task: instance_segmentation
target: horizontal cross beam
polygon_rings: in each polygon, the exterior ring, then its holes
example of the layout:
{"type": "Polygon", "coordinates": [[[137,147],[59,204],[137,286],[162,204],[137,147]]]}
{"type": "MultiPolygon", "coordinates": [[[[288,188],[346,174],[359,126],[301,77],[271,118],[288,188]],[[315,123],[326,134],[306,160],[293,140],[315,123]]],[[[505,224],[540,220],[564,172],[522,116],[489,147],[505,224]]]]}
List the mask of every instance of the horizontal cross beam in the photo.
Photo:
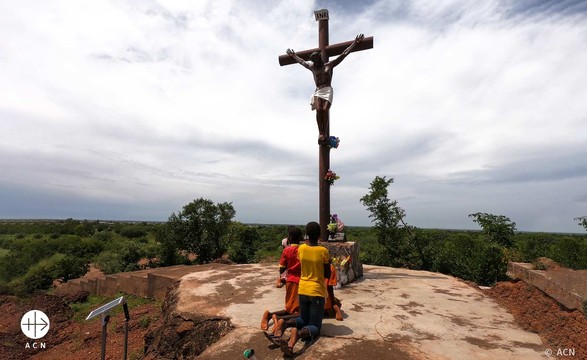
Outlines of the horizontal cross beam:
{"type": "MultiPolygon", "coordinates": [[[[327,46],[325,49],[328,57],[340,55],[345,49],[353,43],[352,41],[345,42],[327,46]]],[[[373,48],[373,37],[366,37],[359,43],[355,47],[351,52],[361,51],[373,48]]],[[[281,55],[278,57],[280,66],[295,64],[296,62],[293,58],[286,54],[287,55],[281,55]]],[[[320,51],[319,47],[314,49],[304,50],[296,53],[298,56],[307,61],[312,53],[316,51],[320,51]]]]}

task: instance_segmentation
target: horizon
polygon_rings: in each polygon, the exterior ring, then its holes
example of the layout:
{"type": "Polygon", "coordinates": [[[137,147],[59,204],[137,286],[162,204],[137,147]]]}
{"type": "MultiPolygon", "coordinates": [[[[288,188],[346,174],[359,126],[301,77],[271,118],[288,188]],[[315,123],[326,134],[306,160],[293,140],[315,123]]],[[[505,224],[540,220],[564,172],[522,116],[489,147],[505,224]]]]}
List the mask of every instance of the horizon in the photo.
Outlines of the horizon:
{"type": "MultiPolygon", "coordinates": [[[[61,222],[69,220],[84,222],[122,223],[134,224],[138,223],[157,224],[162,224],[167,222],[169,220],[126,220],[120,219],[116,220],[108,219],[83,219],[69,218],[65,219],[51,218],[46,218],[14,219],[0,218],[0,224],[4,222],[61,222]]],[[[513,233],[542,233],[560,235],[583,235],[587,236],[587,233],[581,232],[559,232],[537,231],[529,231],[516,229],[513,233]]],[[[299,226],[304,226],[304,223],[247,223],[243,222],[244,225],[255,226],[282,226],[285,228],[290,225],[299,226]]],[[[416,228],[424,230],[437,230],[444,231],[467,232],[481,232],[482,228],[474,229],[439,228],[431,228],[417,227],[416,228]]],[[[373,225],[353,225],[345,224],[345,227],[364,229],[368,229],[373,227],[373,225]]],[[[234,222],[238,222],[238,220],[231,220],[234,222]]]]}

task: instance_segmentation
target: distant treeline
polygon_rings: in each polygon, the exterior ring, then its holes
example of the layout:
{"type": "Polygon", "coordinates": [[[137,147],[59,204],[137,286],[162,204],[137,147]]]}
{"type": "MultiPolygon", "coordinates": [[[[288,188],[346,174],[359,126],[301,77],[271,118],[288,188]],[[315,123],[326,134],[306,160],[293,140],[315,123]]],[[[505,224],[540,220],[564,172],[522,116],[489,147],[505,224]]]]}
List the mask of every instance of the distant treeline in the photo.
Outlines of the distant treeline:
{"type": "MultiPolygon", "coordinates": [[[[151,267],[209,262],[220,256],[238,263],[271,261],[277,262],[281,252],[281,240],[288,234],[286,225],[250,225],[229,221],[225,229],[209,229],[214,223],[199,222],[186,225],[189,217],[184,213],[180,213],[165,223],[92,221],[70,219],[59,221],[0,221],[0,293],[22,295],[51,288],[55,279],[67,280],[79,277],[87,272],[88,264],[92,263],[107,273],[137,270],[144,267],[151,267]],[[215,231],[219,235],[215,238],[205,236],[215,231]],[[200,238],[188,238],[200,230],[200,238]]],[[[505,279],[505,267],[508,261],[532,262],[541,257],[547,257],[572,269],[587,269],[587,235],[518,232],[512,238],[512,242],[506,247],[492,243],[482,231],[420,229],[413,227],[409,245],[398,243],[397,249],[381,246],[375,227],[346,227],[345,231],[349,241],[357,241],[360,246],[361,262],[365,264],[406,267],[445,273],[482,284],[488,284],[505,279]]]]}

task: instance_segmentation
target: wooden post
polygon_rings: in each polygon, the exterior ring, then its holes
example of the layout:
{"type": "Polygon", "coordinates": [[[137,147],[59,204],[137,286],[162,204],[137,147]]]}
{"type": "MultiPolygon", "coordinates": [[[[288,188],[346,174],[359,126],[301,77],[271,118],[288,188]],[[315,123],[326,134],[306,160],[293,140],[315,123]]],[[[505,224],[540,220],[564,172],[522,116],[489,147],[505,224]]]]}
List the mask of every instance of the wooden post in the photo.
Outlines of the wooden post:
{"type": "MultiPolygon", "coordinates": [[[[324,177],[330,168],[330,147],[326,146],[319,146],[319,214],[319,220],[321,231],[321,235],[320,239],[323,241],[327,241],[329,235],[327,228],[330,218],[330,186],[324,177]]],[[[321,51],[323,59],[325,63],[329,60],[324,50],[329,44],[329,39],[328,18],[318,20],[319,42],[319,47],[321,51]]],[[[330,135],[329,128],[329,109],[326,113],[326,126],[325,137],[327,140],[330,135]]]]}

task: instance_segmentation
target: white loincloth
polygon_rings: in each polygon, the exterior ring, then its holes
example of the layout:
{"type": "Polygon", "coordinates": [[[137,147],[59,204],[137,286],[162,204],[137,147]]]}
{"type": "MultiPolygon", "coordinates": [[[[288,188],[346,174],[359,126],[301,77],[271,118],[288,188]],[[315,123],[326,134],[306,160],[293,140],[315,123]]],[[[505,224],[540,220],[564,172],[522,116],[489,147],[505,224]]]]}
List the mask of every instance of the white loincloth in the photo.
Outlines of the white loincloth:
{"type": "Polygon", "coordinates": [[[316,97],[322,98],[332,104],[333,94],[333,88],[329,86],[325,86],[327,87],[320,88],[315,91],[311,98],[311,99],[310,103],[312,111],[316,109],[315,98],[316,97]]]}

